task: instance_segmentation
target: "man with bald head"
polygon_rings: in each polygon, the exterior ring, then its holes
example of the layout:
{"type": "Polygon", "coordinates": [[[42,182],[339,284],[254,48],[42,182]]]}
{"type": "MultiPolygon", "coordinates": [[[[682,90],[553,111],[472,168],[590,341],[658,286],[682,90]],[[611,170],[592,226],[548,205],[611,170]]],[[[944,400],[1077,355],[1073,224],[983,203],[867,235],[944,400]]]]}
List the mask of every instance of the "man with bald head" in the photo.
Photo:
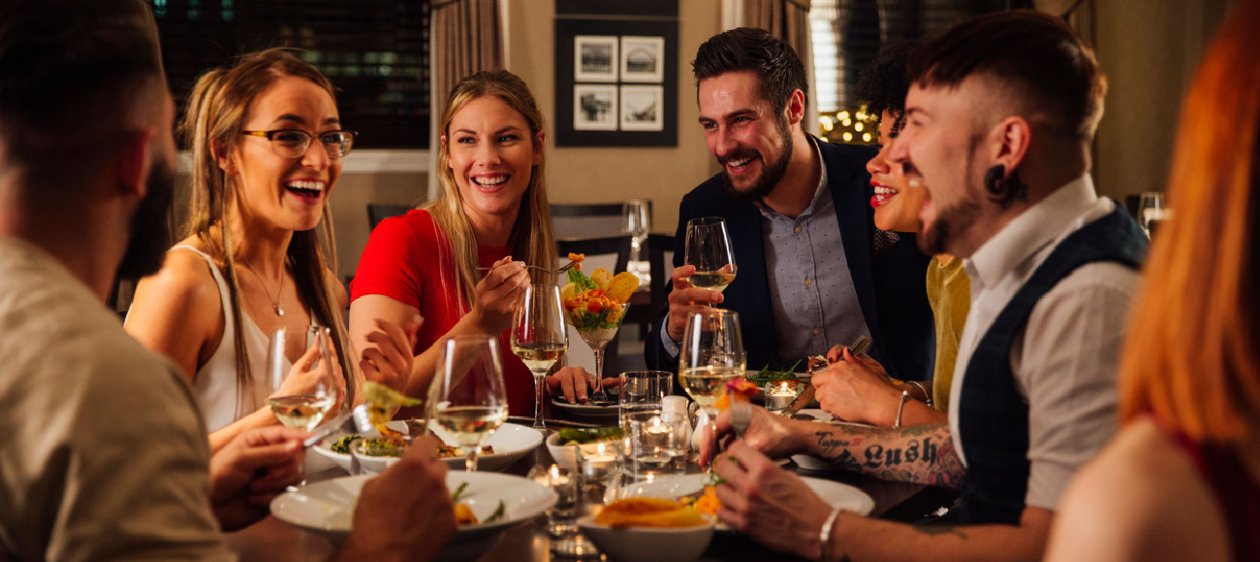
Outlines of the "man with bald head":
{"type": "MultiPolygon", "coordinates": [[[[930,195],[920,215],[925,226],[918,242],[925,252],[959,255],[972,282],[972,301],[955,367],[948,423],[904,428],[849,429],[783,419],[758,411],[743,436],[713,466],[726,483],[718,488],[723,520],[765,542],[806,557],[834,560],[1039,560],[1064,485],[1115,431],[1115,373],[1130,301],[1135,293],[1147,241],[1132,219],[1111,201],[1097,196],[1089,174],[1089,147],[1102,112],[1105,82],[1092,51],[1059,19],[1029,10],[991,14],[961,23],[927,45],[911,64],[912,83],[906,102],[906,125],[892,147],[891,158],[913,170],[930,195]],[[806,452],[878,477],[961,488],[961,498],[950,515],[959,525],[912,526],[873,520],[833,510],[765,457],[806,452]]],[[[730,426],[725,414],[717,420],[720,433],[730,426]]]]}

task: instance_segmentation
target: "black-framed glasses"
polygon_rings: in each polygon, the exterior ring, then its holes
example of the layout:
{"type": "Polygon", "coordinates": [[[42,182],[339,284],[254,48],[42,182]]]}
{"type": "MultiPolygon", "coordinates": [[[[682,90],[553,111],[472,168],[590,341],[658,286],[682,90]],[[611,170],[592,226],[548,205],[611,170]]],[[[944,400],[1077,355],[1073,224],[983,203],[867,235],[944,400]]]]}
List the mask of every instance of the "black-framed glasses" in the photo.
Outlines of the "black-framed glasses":
{"type": "MultiPolygon", "coordinates": [[[[274,153],[284,158],[301,158],[307,151],[314,135],[306,131],[293,129],[265,131],[242,131],[241,135],[263,137],[270,141],[274,153]]],[[[317,135],[329,158],[336,161],[349,153],[357,136],[357,131],[335,130],[321,133],[317,135]]]]}

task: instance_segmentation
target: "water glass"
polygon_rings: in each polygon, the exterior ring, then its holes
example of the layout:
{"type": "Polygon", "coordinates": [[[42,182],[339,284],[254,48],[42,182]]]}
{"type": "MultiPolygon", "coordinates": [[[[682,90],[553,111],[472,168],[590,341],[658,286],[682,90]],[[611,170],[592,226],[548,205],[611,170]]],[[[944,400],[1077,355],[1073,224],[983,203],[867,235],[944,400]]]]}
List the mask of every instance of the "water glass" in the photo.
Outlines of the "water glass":
{"type": "Polygon", "coordinates": [[[620,426],[624,430],[629,431],[628,422],[632,420],[644,420],[651,417],[661,415],[663,398],[673,393],[673,372],[648,370],[650,371],[628,371],[620,374],[619,413],[620,426]]]}

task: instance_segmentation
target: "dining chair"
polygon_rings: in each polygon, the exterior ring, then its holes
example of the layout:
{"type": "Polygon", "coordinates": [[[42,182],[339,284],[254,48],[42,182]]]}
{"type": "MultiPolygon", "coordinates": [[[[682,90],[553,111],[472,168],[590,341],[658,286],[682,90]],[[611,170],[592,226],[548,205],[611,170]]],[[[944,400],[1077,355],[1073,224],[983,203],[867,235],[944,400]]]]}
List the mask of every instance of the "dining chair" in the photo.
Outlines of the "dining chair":
{"type": "Polygon", "coordinates": [[[671,278],[676,239],[673,235],[661,234],[649,234],[647,241],[647,247],[650,277],[650,322],[657,322],[668,307],[666,287],[671,278]]]}
{"type": "MultiPolygon", "coordinates": [[[[554,203],[549,205],[554,235],[558,238],[590,238],[614,236],[625,233],[627,228],[624,203],[562,204],[554,203]]],[[[648,215],[652,214],[652,203],[647,199],[648,215]]]]}
{"type": "Polygon", "coordinates": [[[379,223],[386,218],[405,214],[414,208],[412,205],[384,204],[380,203],[369,203],[367,206],[370,230],[374,230],[379,223]]]}

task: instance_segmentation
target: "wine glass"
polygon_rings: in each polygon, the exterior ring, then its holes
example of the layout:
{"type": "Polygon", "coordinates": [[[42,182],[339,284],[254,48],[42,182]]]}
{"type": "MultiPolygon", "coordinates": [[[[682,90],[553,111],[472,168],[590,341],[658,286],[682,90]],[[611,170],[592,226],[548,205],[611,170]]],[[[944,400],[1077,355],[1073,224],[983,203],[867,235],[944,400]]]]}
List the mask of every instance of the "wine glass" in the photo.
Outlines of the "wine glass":
{"type": "Polygon", "coordinates": [[[512,350],[529,368],[534,377],[536,401],[533,428],[544,432],[546,428],[543,417],[544,377],[567,351],[567,333],[564,310],[561,300],[559,289],[553,281],[528,285],[523,293],[522,300],[515,313],[511,341],[512,350]]]}
{"type": "Polygon", "coordinates": [[[695,287],[721,292],[734,281],[737,272],[737,268],[731,242],[723,219],[719,217],[699,217],[687,222],[684,264],[695,266],[695,271],[686,281],[695,287]]]}
{"type": "Polygon", "coordinates": [[[709,414],[710,420],[715,420],[717,415],[716,401],[726,392],[726,381],[745,375],[746,360],[737,312],[714,308],[694,310],[689,314],[682,342],[679,368],[681,387],[709,414]]]}
{"type": "Polygon", "coordinates": [[[332,372],[329,329],[312,325],[307,332],[307,346],[317,345],[319,350],[319,360],[313,368],[318,374],[318,380],[313,388],[300,394],[284,394],[283,384],[291,370],[285,354],[286,340],[286,329],[282,326],[274,332],[268,350],[267,368],[273,395],[266,400],[273,413],[283,425],[310,431],[322,421],[337,399],[337,391],[332,372]]]}
{"type": "Polygon", "coordinates": [[[467,451],[465,469],[471,472],[476,470],[477,456],[484,441],[507,420],[508,411],[501,355],[496,337],[484,336],[457,336],[448,339],[440,344],[436,373],[430,389],[429,402],[433,409],[432,417],[442,427],[453,434],[461,447],[467,451]]]}
{"type": "Polygon", "coordinates": [[[625,232],[631,235],[631,253],[629,259],[632,263],[641,261],[641,250],[643,242],[646,241],[650,227],[650,219],[647,202],[640,199],[633,199],[623,204],[623,212],[625,220],[625,232]]]}

